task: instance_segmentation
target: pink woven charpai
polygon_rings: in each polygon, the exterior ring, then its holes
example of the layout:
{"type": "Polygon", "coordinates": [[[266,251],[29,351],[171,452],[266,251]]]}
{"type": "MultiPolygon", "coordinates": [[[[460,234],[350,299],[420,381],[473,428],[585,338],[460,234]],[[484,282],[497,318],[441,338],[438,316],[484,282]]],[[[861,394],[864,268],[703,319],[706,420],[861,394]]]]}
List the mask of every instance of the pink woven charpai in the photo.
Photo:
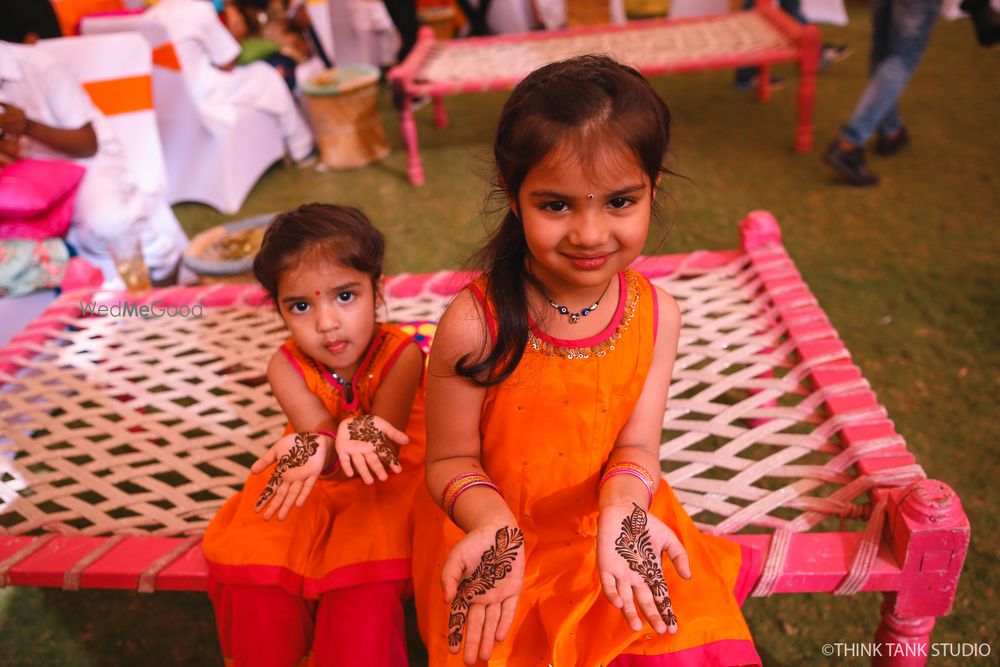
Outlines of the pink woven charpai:
{"type": "MultiPolygon", "coordinates": [[[[0,533],[30,533],[198,535],[225,499],[242,484],[249,464],[279,436],[285,422],[263,378],[263,368],[286,333],[256,286],[222,286],[155,291],[147,300],[186,305],[203,304],[202,317],[98,317],[81,315],[78,301],[118,302],[121,295],[65,295],[34,330],[14,340],[0,357],[0,533]]],[[[828,406],[871,395],[864,379],[816,384],[818,369],[852,368],[846,351],[780,245],[742,252],[699,253],[642,259],[635,265],[680,302],[684,322],[660,451],[665,476],[695,521],[712,533],[765,532],[776,534],[754,594],[769,594],[784,562],[788,535],[809,530],[867,529],[848,577],[838,592],[849,593],[863,585],[881,537],[883,510],[874,511],[872,488],[902,487],[925,476],[919,466],[907,464],[859,474],[859,460],[903,450],[904,443],[873,398],[856,402],[861,408],[831,411],[828,406]],[[845,430],[870,427],[881,436],[843,438],[845,430]]],[[[469,275],[445,273],[395,276],[387,282],[388,319],[405,322],[429,344],[434,322],[469,275]]]]}
{"type": "Polygon", "coordinates": [[[580,31],[539,39],[499,41],[454,40],[436,43],[414,78],[418,82],[434,83],[499,79],[519,80],[538,67],[556,61],[588,53],[606,53],[625,63],[652,69],[668,68],[673,64],[790,47],[790,40],[758,13],[742,12],[701,22],[652,22],[643,27],[612,31],[580,31]]]}

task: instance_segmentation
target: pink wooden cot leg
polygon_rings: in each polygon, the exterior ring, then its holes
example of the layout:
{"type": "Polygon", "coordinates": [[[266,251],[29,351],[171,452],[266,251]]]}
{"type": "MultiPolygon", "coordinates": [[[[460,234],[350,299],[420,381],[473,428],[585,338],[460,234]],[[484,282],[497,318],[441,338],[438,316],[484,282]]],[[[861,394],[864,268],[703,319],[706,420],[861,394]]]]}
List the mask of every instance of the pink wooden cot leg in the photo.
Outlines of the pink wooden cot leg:
{"type": "Polygon", "coordinates": [[[924,667],[929,653],[930,635],[935,623],[935,617],[901,618],[892,612],[896,597],[896,593],[886,593],[881,610],[882,619],[875,636],[875,641],[878,645],[878,655],[873,657],[872,664],[878,667],[924,667]]]}
{"type": "Polygon", "coordinates": [[[446,108],[445,108],[442,96],[433,96],[433,100],[435,119],[435,126],[439,129],[447,129],[449,125],[449,120],[446,108]]]}
{"type": "Polygon", "coordinates": [[[794,147],[796,152],[801,154],[810,152],[813,144],[813,127],[812,123],[816,92],[816,74],[818,70],[821,40],[819,30],[814,26],[808,26],[803,29],[800,46],[802,55],[799,64],[799,77],[797,101],[797,121],[795,143],[794,147]]]}
{"type": "Polygon", "coordinates": [[[423,185],[425,181],[422,163],[420,158],[417,133],[412,106],[412,101],[409,94],[404,94],[400,116],[400,126],[406,144],[408,156],[408,173],[411,184],[418,186],[423,185]]]}
{"type": "Polygon", "coordinates": [[[769,66],[766,65],[759,68],[758,79],[758,84],[756,98],[758,102],[766,102],[770,100],[771,96],[771,86],[770,82],[771,76],[769,66]]]}
{"type": "Polygon", "coordinates": [[[905,488],[890,491],[887,504],[887,529],[893,555],[901,569],[903,586],[898,592],[886,594],[882,612],[882,620],[876,633],[876,641],[881,643],[882,658],[872,660],[875,665],[915,667],[924,665],[929,651],[929,639],[936,617],[949,614],[955,596],[970,537],[970,526],[957,495],[945,484],[932,480],[922,480],[905,488]]]}

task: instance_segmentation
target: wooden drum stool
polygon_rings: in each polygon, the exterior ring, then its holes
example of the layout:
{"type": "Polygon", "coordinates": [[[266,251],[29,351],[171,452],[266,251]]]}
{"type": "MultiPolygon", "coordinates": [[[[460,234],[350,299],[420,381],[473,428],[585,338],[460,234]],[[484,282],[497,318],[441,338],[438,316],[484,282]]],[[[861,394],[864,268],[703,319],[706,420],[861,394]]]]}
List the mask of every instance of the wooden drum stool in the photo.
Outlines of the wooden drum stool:
{"type": "Polygon", "coordinates": [[[605,25],[610,23],[610,14],[609,3],[604,0],[567,0],[566,4],[567,14],[567,26],[572,27],[598,25],[605,25]]]}
{"type": "Polygon", "coordinates": [[[435,38],[442,41],[451,39],[455,36],[456,24],[456,12],[454,8],[450,6],[430,6],[418,10],[418,19],[421,24],[431,27],[435,34],[435,38]]]}
{"type": "Polygon", "coordinates": [[[302,86],[303,97],[310,116],[321,163],[331,168],[342,169],[361,167],[386,157],[391,150],[377,108],[376,86],[379,76],[378,68],[368,66],[345,66],[326,71],[314,77],[302,86]]]}

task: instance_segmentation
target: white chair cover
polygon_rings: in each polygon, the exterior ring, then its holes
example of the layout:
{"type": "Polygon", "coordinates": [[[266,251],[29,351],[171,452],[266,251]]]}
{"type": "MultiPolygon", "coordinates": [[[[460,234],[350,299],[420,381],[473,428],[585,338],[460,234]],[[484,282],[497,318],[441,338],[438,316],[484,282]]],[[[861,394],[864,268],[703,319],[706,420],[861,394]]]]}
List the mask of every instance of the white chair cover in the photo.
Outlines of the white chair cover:
{"type": "MultiPolygon", "coordinates": [[[[105,117],[123,151],[132,177],[143,196],[149,228],[160,238],[173,238],[174,244],[164,244],[164,248],[183,250],[188,241],[169,205],[167,175],[156,115],[151,105],[117,113],[104,113],[105,117]]],[[[143,77],[151,77],[153,71],[151,49],[141,36],[134,34],[118,34],[43,40],[37,45],[67,64],[82,84],[99,83],[106,86],[143,77]]],[[[144,243],[144,253],[156,252],[161,243],[153,243],[153,248],[146,248],[144,243]]],[[[147,255],[147,259],[154,261],[158,258],[147,255]]]]}
{"type": "Polygon", "coordinates": [[[174,52],[165,28],[156,21],[139,16],[86,17],[81,23],[81,33],[138,32],[155,52],[173,54],[173,66],[158,65],[152,69],[156,118],[165,153],[169,202],[194,201],[206,203],[227,214],[235,214],[258,179],[270,166],[284,155],[284,147],[280,131],[272,117],[257,109],[232,107],[204,110],[197,105],[180,68],[182,57],[174,52]]]}

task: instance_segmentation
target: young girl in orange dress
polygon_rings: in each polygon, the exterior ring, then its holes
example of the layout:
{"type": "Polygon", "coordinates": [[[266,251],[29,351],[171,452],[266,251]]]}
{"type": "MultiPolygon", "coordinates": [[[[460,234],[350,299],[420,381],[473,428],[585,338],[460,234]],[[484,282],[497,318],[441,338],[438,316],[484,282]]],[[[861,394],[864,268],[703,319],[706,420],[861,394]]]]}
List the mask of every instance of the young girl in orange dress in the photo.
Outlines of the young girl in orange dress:
{"type": "Polygon", "coordinates": [[[359,210],[314,203],[277,216],[266,230],[253,272],[272,299],[290,334],[268,363],[267,379],[288,421],[286,432],[254,465],[242,491],[228,500],[209,526],[202,547],[210,568],[210,594],[215,610],[221,646],[228,665],[282,667],[301,664],[369,667],[407,665],[402,597],[409,588],[413,499],[423,477],[423,355],[415,340],[395,326],[376,321],[385,239],[359,210]]]}
{"type": "Polygon", "coordinates": [[[640,73],[603,56],[584,56],[538,68],[517,86],[501,113],[494,146],[498,188],[510,209],[479,255],[484,273],[456,297],[439,324],[428,365],[426,494],[419,494],[415,514],[414,579],[418,619],[432,666],[488,661],[489,665],[573,667],[760,664],[739,604],[746,593],[748,558],[735,543],[700,534],[661,475],[658,453],[665,405],[678,342],[681,315],[672,297],[629,268],[646,241],[670,136],[670,113],[640,73]]]}

